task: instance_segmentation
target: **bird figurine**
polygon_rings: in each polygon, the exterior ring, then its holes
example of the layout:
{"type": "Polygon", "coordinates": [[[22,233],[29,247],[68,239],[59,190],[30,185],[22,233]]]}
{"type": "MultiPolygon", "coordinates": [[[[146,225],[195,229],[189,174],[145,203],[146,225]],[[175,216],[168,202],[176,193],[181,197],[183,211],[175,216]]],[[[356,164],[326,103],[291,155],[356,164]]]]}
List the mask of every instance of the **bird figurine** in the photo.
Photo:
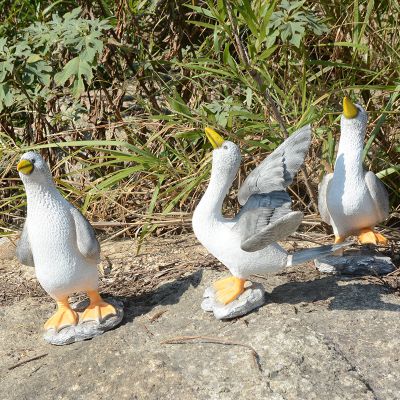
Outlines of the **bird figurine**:
{"type": "Polygon", "coordinates": [[[55,186],[49,167],[40,155],[34,152],[28,152],[23,154],[17,168],[26,191],[27,201],[27,215],[21,236],[16,249],[17,257],[22,264],[34,266],[37,278],[42,287],[57,302],[57,312],[47,320],[44,326],[45,330],[53,329],[57,332],[65,327],[92,320],[100,322],[112,315],[117,314],[114,306],[104,301],[98,291],[98,274],[97,265],[100,260],[100,247],[92,227],[85,217],[78,210],[65,200],[55,186]],[[68,297],[75,292],[86,292],[91,301],[79,319],[77,312],[70,307],[68,297]]]}
{"type": "Polygon", "coordinates": [[[341,132],[338,150],[333,173],[325,175],[319,186],[318,208],[323,221],[331,225],[335,236],[335,243],[342,243],[349,235],[357,235],[361,244],[378,244],[387,245],[388,239],[374,230],[374,226],[387,218],[389,213],[389,201],[388,194],[383,184],[372,171],[366,171],[363,167],[363,146],[367,123],[367,112],[358,104],[354,105],[348,97],[344,97],[343,104],[343,113],[341,117],[341,132]]]}
{"type": "Polygon", "coordinates": [[[302,220],[303,213],[291,210],[291,199],[286,190],[303,162],[311,141],[311,127],[307,125],[295,132],[278,147],[259,165],[251,172],[241,186],[237,197],[242,208],[234,218],[225,218],[222,214],[222,204],[234,180],[241,163],[240,149],[233,142],[224,140],[217,132],[210,128],[205,129],[206,135],[213,147],[211,176],[208,187],[194,212],[192,222],[194,233],[204,247],[229,269],[231,276],[214,283],[215,299],[221,304],[225,305],[232,302],[244,292],[246,279],[252,274],[263,274],[330,254],[339,248],[337,245],[322,246],[289,254],[276,242],[286,238],[296,230],[302,220]]]}

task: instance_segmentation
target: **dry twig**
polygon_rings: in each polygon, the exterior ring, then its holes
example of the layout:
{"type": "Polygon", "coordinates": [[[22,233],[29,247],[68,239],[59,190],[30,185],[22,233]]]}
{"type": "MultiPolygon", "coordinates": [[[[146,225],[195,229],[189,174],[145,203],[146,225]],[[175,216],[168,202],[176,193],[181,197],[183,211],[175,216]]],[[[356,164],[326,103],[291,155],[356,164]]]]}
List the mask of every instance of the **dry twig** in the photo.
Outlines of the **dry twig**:
{"type": "Polygon", "coordinates": [[[159,343],[162,344],[186,344],[194,341],[198,341],[195,343],[208,343],[225,345],[232,346],[237,346],[244,347],[250,350],[256,369],[260,372],[262,372],[259,355],[253,347],[249,345],[234,341],[224,340],[223,339],[206,336],[179,336],[179,337],[168,339],[159,343]]]}
{"type": "Polygon", "coordinates": [[[152,322],[153,322],[160,318],[163,314],[167,312],[167,310],[161,310],[157,312],[153,315],[149,317],[149,321],[152,322]]]}
{"type": "Polygon", "coordinates": [[[18,363],[13,365],[9,367],[8,366],[8,370],[12,370],[18,367],[26,364],[32,361],[34,361],[43,358],[49,354],[47,353],[45,353],[43,354],[29,358],[19,362],[18,363]]]}

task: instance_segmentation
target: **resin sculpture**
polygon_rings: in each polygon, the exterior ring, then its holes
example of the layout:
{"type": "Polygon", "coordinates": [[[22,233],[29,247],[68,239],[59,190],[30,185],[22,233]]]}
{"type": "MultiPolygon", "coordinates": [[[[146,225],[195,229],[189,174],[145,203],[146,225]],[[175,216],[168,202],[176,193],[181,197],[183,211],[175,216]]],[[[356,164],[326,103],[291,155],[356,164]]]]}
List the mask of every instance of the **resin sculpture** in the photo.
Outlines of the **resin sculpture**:
{"type": "MultiPolygon", "coordinates": [[[[348,236],[356,235],[361,245],[387,245],[388,239],[374,229],[375,225],[385,220],[389,213],[389,203],[388,194],[383,184],[373,172],[365,170],[363,166],[363,154],[364,140],[367,123],[367,112],[358,104],[354,105],[347,96],[343,101],[343,114],[341,118],[341,132],[338,151],[333,173],[327,174],[323,179],[319,187],[318,207],[323,221],[331,225],[335,236],[335,243],[342,243],[348,236]]],[[[367,246],[363,246],[363,248],[344,252],[340,251],[335,255],[322,258],[315,261],[315,265],[321,272],[345,275],[383,275],[393,271],[395,267],[390,258],[386,257],[367,246]]]]}
{"type": "Polygon", "coordinates": [[[88,221],[81,213],[62,197],[55,185],[48,166],[38,153],[28,152],[23,155],[17,167],[27,195],[27,216],[17,248],[17,256],[20,262],[26,265],[34,266],[37,278],[42,287],[57,302],[57,311],[45,324],[45,339],[54,344],[65,344],[95,336],[119,323],[122,318],[122,310],[119,304],[110,304],[102,299],[98,291],[98,274],[97,265],[100,260],[100,248],[93,229],[88,221]],[[68,300],[70,295],[77,292],[86,292],[90,300],[89,304],[81,314],[71,308],[68,300]]]}
{"type": "Polygon", "coordinates": [[[334,171],[323,178],[319,188],[319,210],[323,221],[331,225],[335,236],[335,243],[342,243],[349,235],[357,235],[361,244],[387,244],[387,239],[381,234],[374,230],[375,225],[383,221],[388,217],[389,209],[389,203],[388,194],[383,184],[372,171],[364,171],[362,158],[367,121],[367,112],[358,104],[354,105],[347,96],[343,101],[343,114],[341,118],[341,132],[339,146],[334,171]]]}

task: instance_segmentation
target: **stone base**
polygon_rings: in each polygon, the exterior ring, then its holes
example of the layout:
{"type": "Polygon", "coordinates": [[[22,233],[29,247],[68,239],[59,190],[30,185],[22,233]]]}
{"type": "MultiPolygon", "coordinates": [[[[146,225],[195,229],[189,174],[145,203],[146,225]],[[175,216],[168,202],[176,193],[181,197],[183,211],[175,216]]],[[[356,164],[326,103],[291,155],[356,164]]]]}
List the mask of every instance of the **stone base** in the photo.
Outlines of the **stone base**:
{"type": "MultiPolygon", "coordinates": [[[[122,320],[124,314],[123,309],[123,303],[112,298],[104,299],[104,300],[111,304],[116,308],[117,314],[108,317],[100,323],[96,321],[79,322],[76,326],[68,326],[63,328],[57,332],[53,328],[49,329],[43,334],[43,338],[49,343],[55,345],[65,345],[80,341],[87,340],[100,335],[109,330],[117,326],[122,320]]],[[[85,308],[89,305],[89,300],[85,300],[71,306],[75,311],[79,313],[83,312],[85,308]]]]}
{"type": "Polygon", "coordinates": [[[332,255],[314,260],[314,264],[319,271],[325,273],[341,275],[359,276],[370,275],[385,275],[395,270],[395,266],[392,262],[390,257],[386,257],[380,254],[361,250],[355,251],[347,251],[341,256],[336,256],[332,255]]]}
{"type": "Polygon", "coordinates": [[[265,302],[265,288],[259,283],[252,283],[250,287],[246,288],[244,292],[234,301],[226,305],[224,305],[215,300],[215,291],[213,287],[208,287],[205,291],[203,297],[204,299],[201,306],[204,311],[213,312],[216,319],[220,320],[223,319],[230,319],[245,315],[249,313],[253,310],[262,306],[265,302]]]}

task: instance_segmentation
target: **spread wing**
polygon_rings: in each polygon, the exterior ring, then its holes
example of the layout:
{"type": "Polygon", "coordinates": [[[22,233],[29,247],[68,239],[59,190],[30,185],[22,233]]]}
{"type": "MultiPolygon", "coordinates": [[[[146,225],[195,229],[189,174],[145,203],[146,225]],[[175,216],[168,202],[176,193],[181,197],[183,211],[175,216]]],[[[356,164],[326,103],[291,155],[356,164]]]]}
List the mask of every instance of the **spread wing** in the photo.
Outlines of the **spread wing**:
{"type": "Polygon", "coordinates": [[[28,239],[27,225],[25,221],[21,235],[16,247],[16,255],[19,262],[25,265],[34,267],[34,261],[33,256],[30,245],[29,238],[28,239]]]}
{"type": "Polygon", "coordinates": [[[274,191],[267,194],[256,194],[251,196],[236,217],[237,222],[232,229],[237,230],[241,238],[241,248],[245,251],[251,252],[260,250],[270,244],[285,238],[294,232],[301,222],[303,215],[301,212],[293,212],[291,209],[291,199],[286,191],[274,191]]]}
{"type": "Polygon", "coordinates": [[[388,217],[389,213],[389,198],[388,193],[384,185],[376,175],[371,171],[365,173],[365,181],[368,188],[378,214],[380,221],[384,221],[388,217]]]}
{"type": "Polygon", "coordinates": [[[87,219],[82,215],[80,211],[73,207],[72,206],[70,210],[74,220],[77,238],[77,242],[78,248],[81,253],[84,257],[92,259],[96,261],[97,263],[100,262],[100,246],[95,234],[94,230],[87,219]]]}
{"type": "Polygon", "coordinates": [[[318,206],[319,212],[323,221],[329,224],[331,224],[329,211],[327,205],[327,195],[328,189],[330,182],[333,177],[333,173],[332,173],[325,175],[319,185],[318,190],[319,193],[318,198],[318,206]]]}
{"type": "Polygon", "coordinates": [[[274,191],[281,191],[291,184],[296,173],[303,163],[309,147],[311,139],[311,128],[309,124],[298,130],[287,139],[277,148],[261,163],[250,173],[240,188],[238,195],[239,204],[244,205],[251,195],[262,193],[268,193],[274,191]]]}

